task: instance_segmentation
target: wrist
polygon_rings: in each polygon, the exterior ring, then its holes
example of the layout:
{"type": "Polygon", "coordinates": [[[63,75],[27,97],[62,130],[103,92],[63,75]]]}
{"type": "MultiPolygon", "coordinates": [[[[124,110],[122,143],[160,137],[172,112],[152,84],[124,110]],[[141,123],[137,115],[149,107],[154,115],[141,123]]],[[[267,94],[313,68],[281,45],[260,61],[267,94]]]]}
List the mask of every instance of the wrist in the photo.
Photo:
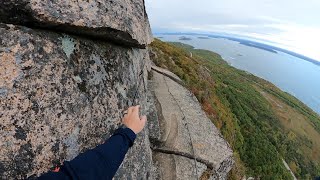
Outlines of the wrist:
{"type": "Polygon", "coordinates": [[[114,134],[114,135],[119,134],[123,135],[125,137],[129,140],[130,143],[129,144],[130,148],[132,146],[136,138],[136,135],[134,131],[133,131],[129,128],[119,128],[114,134]]]}
{"type": "Polygon", "coordinates": [[[128,127],[124,124],[123,123],[120,127],[120,128],[125,129],[129,129],[136,135],[139,133],[136,133],[133,129],[128,127]]]}

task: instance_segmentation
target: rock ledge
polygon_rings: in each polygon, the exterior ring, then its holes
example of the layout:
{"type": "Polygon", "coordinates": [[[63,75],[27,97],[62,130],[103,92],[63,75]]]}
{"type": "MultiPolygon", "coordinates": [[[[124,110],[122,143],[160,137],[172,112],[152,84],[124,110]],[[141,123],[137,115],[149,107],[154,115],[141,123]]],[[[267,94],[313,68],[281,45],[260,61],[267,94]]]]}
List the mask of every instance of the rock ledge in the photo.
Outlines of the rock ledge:
{"type": "Polygon", "coordinates": [[[100,0],[94,0],[86,1],[82,0],[76,1],[29,0],[7,0],[0,3],[0,22],[27,26],[34,28],[42,28],[85,36],[96,39],[112,41],[112,42],[126,46],[144,48],[152,41],[152,37],[149,23],[145,8],[144,0],[123,0],[119,1],[109,0],[104,1],[100,0]]]}

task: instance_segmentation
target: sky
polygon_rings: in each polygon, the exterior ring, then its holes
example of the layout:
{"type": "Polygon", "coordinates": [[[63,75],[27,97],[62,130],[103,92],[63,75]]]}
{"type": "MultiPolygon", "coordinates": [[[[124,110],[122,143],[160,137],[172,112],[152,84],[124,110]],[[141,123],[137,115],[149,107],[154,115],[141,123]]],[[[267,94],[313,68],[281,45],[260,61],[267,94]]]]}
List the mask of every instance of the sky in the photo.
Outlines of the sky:
{"type": "Polygon", "coordinates": [[[222,33],[231,34],[243,37],[290,50],[304,55],[314,59],[320,61],[320,0],[220,0],[222,1],[214,0],[145,0],[151,26],[153,33],[170,32],[186,32],[209,33],[222,33]]]}

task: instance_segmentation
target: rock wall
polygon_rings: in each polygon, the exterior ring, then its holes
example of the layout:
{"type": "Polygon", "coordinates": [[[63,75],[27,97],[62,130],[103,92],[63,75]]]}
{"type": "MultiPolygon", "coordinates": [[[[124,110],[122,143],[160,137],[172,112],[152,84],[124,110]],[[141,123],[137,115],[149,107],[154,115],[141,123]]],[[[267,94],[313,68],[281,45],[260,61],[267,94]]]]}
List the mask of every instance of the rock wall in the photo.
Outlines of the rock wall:
{"type": "MultiPolygon", "coordinates": [[[[143,0],[104,1],[98,0],[83,1],[21,0],[0,1],[0,179],[17,179],[34,178],[66,160],[70,160],[82,152],[104,142],[119,126],[123,110],[132,105],[142,104],[142,114],[148,113],[148,127],[140,134],[117,173],[115,179],[193,179],[202,178],[205,173],[211,178],[223,179],[232,166],[231,151],[216,129],[201,110],[199,105],[193,106],[174,104],[168,110],[155,92],[160,88],[148,84],[147,77],[159,71],[174,76],[176,82],[182,83],[174,74],[154,67],[152,72],[147,47],[152,38],[143,0]],[[191,125],[196,127],[187,128],[181,119],[182,115],[190,122],[195,111],[200,123],[191,125]],[[175,167],[173,173],[166,172],[168,163],[175,167]],[[205,135],[201,132],[202,128],[212,131],[205,135]],[[169,118],[174,113],[176,122],[169,118]]],[[[179,96],[179,99],[192,95],[186,93],[179,96]]],[[[156,78],[150,81],[163,86],[156,78]]],[[[174,85],[187,92],[180,84],[174,85]]],[[[162,98],[173,98],[165,93],[162,98]]],[[[191,102],[197,103],[193,96],[191,102]]]]}

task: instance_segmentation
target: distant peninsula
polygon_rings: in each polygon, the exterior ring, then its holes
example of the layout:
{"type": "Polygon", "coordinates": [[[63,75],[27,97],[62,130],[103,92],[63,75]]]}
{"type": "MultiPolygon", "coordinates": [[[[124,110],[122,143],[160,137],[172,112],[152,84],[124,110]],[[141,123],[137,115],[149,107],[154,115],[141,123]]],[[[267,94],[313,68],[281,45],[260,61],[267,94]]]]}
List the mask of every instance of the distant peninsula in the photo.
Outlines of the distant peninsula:
{"type": "Polygon", "coordinates": [[[278,52],[270,48],[263,46],[260,45],[255,43],[249,42],[238,42],[241,44],[247,46],[256,48],[260,49],[274,53],[276,53],[278,52]]]}
{"type": "Polygon", "coordinates": [[[320,66],[320,62],[316,60],[303,55],[297,53],[292,51],[277,47],[249,40],[233,37],[226,35],[209,34],[193,33],[159,33],[157,34],[170,35],[183,35],[202,36],[207,36],[211,38],[222,38],[238,42],[245,45],[249,45],[257,48],[270,51],[271,50],[278,52],[282,52],[310,62],[319,66],[320,66]]]}
{"type": "Polygon", "coordinates": [[[211,39],[208,37],[200,37],[202,36],[198,37],[198,39],[211,39]]]}

